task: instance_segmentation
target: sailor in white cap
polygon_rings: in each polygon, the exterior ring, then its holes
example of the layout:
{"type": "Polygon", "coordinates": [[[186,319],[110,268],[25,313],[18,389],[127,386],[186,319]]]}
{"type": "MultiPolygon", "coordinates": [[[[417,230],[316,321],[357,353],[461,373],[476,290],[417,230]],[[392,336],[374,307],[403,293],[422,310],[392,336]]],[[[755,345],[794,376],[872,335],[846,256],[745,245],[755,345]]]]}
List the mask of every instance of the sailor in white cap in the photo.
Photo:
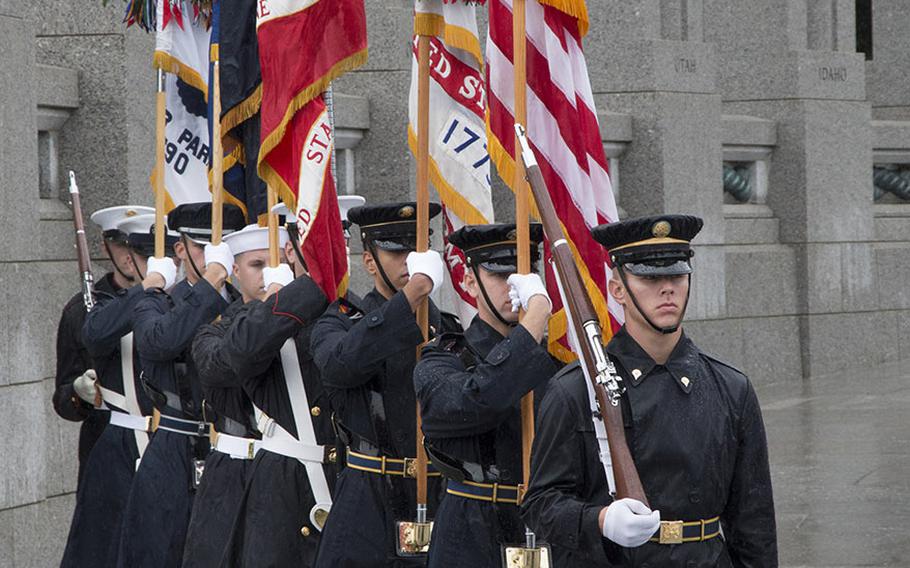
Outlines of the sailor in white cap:
{"type": "Polygon", "coordinates": [[[81,332],[86,351],[93,361],[95,373],[85,373],[74,381],[74,389],[80,398],[91,404],[99,402],[111,419],[89,455],[77,494],[77,501],[61,566],[115,566],[123,514],[139,459],[148,441],[149,417],[153,407],[141,388],[139,358],[133,344],[133,311],[144,291],[137,285],[146,267],[146,258],[151,252],[148,245],[155,215],[137,214],[136,208],[108,208],[91,217],[102,226],[110,255],[116,271],[110,280],[117,287],[109,292],[96,287],[97,304],[86,316],[81,332]]]}
{"type": "MultiPolygon", "coordinates": [[[[225,237],[224,241],[234,253],[233,282],[242,296],[228,307],[217,321],[201,327],[193,340],[192,353],[203,394],[203,412],[215,431],[212,436],[212,452],[206,460],[203,478],[196,494],[184,549],[183,568],[214,568],[219,566],[243,499],[246,483],[253,470],[253,461],[261,446],[260,435],[256,427],[252,402],[242,388],[242,383],[234,371],[230,358],[224,351],[225,338],[234,320],[247,318],[250,308],[260,305],[265,296],[262,272],[268,265],[268,228],[251,225],[225,237]]],[[[282,247],[289,241],[286,230],[279,228],[279,243],[282,247]]],[[[264,363],[260,369],[266,373],[269,367],[264,363]]]]}

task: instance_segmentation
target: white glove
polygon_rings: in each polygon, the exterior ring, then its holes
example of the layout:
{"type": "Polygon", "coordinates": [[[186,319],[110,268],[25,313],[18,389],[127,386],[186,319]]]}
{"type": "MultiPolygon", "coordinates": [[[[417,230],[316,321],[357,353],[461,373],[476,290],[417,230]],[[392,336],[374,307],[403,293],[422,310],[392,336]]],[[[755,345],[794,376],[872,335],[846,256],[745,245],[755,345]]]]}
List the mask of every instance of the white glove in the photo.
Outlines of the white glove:
{"type": "Polygon", "coordinates": [[[286,286],[294,280],[294,276],[289,264],[283,263],[275,267],[267,267],[263,268],[263,276],[264,288],[267,289],[273,284],[278,284],[282,286],[286,286]]]}
{"type": "Polygon", "coordinates": [[[422,253],[414,252],[409,253],[406,260],[409,276],[412,277],[417,274],[423,274],[431,279],[434,289],[443,284],[444,272],[444,265],[441,257],[439,253],[435,251],[427,251],[422,253]]]}
{"type": "Polygon", "coordinates": [[[214,263],[222,265],[225,269],[227,273],[227,277],[231,277],[234,261],[234,256],[228,244],[224,242],[217,245],[207,244],[204,249],[205,261],[206,267],[214,263]]]}
{"type": "Polygon", "coordinates": [[[545,297],[552,310],[552,303],[547,292],[545,285],[539,275],[535,274],[513,274],[508,277],[507,282],[509,286],[509,296],[512,302],[512,312],[518,312],[520,307],[527,310],[530,299],[535,295],[539,295],[545,297]]]}
{"type": "Polygon", "coordinates": [[[631,548],[641,546],[651,538],[656,533],[660,526],[660,514],[658,510],[652,511],[644,504],[636,499],[624,498],[610,504],[605,515],[603,530],[603,535],[610,540],[623,547],[631,548]]]}
{"type": "Polygon", "coordinates": [[[160,274],[164,278],[165,282],[164,289],[170,289],[176,282],[177,269],[175,261],[168,257],[160,258],[152,257],[148,259],[147,267],[147,271],[150,275],[153,272],[160,274]]]}
{"type": "Polygon", "coordinates": [[[87,369],[84,373],[75,379],[73,383],[73,387],[76,394],[84,401],[90,404],[94,405],[97,391],[96,384],[97,376],[95,370],[91,369],[87,369]]]}

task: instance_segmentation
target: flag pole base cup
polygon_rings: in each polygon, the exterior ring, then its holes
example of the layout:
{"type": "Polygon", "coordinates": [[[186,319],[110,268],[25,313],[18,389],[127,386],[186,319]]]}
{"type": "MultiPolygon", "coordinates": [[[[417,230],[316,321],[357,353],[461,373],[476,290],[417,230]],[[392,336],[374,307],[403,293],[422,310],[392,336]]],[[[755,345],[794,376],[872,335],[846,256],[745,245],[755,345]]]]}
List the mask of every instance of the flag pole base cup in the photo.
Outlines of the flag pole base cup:
{"type": "Polygon", "coordinates": [[[396,522],[397,530],[397,554],[401,557],[414,557],[424,555],[428,552],[429,548],[433,525],[433,522],[404,521],[396,522]]]}
{"type": "Polygon", "coordinates": [[[530,548],[525,545],[506,545],[502,546],[502,568],[550,568],[552,565],[550,561],[550,550],[548,546],[543,544],[530,548]]]}

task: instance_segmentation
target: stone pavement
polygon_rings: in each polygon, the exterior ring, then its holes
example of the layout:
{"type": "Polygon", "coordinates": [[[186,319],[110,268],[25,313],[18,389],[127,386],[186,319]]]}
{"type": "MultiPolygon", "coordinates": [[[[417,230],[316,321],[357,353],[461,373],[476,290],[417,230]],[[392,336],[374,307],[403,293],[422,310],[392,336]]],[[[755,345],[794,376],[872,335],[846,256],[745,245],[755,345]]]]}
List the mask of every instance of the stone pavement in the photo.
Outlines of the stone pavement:
{"type": "Polygon", "coordinates": [[[768,434],[777,514],[781,567],[826,567],[910,566],[910,360],[786,383],[757,385],[768,434]]]}

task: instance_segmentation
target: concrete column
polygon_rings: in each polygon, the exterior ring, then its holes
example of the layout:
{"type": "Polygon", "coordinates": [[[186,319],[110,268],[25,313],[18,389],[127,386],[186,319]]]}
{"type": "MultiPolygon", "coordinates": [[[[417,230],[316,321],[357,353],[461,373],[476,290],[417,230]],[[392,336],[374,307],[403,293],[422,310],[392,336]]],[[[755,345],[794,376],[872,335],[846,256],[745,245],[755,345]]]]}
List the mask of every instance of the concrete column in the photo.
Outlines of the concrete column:
{"type": "Polygon", "coordinates": [[[721,100],[716,88],[717,63],[714,47],[701,41],[703,26],[702,0],[610,0],[590,10],[592,19],[591,32],[584,42],[590,76],[599,112],[626,113],[632,118],[632,139],[621,160],[622,178],[620,205],[631,216],[665,213],[691,213],[705,218],[705,227],[697,239],[696,266],[688,317],[695,320],[724,317],[726,308],[724,282],[722,186],[721,181],[721,100]]]}
{"type": "Polygon", "coordinates": [[[767,203],[780,220],[780,240],[796,252],[797,307],[803,371],[807,376],[832,371],[841,366],[889,360],[894,339],[888,337],[893,326],[868,312],[876,307],[876,285],[872,244],[873,232],[871,181],[871,115],[865,88],[865,63],[848,45],[855,20],[852,10],[841,2],[775,0],[759,3],[729,3],[718,0],[706,0],[705,11],[713,16],[705,25],[706,36],[718,44],[725,112],[756,116],[777,121],[778,145],[771,158],[767,203]]]}

